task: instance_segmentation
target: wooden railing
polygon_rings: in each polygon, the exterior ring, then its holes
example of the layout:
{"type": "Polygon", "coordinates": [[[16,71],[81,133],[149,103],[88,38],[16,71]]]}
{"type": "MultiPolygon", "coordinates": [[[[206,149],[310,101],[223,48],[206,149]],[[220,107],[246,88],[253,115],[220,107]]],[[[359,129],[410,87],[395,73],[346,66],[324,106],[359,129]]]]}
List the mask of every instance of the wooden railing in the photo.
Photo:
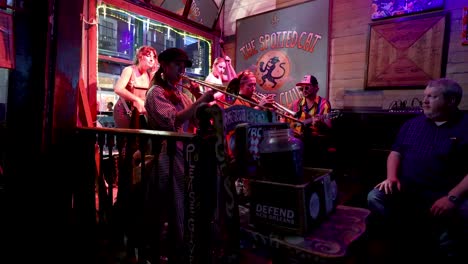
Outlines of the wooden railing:
{"type": "Polygon", "coordinates": [[[73,155],[81,162],[80,174],[93,174],[93,178],[85,175],[75,183],[73,198],[74,219],[95,224],[102,238],[122,243],[126,240],[127,251],[126,256],[132,257],[133,252],[137,249],[139,261],[149,260],[153,263],[159,263],[160,257],[167,256],[170,263],[219,263],[215,259],[230,258],[237,253],[239,238],[235,234],[239,233],[238,224],[237,198],[235,197],[234,178],[230,175],[224,150],[224,137],[222,133],[222,113],[215,105],[216,111],[208,110],[199,123],[197,134],[168,132],[164,131],[107,128],[76,128],[76,146],[81,150],[73,155]],[[184,240],[182,247],[176,237],[175,224],[171,222],[175,216],[175,209],[168,209],[168,234],[164,243],[169,246],[166,252],[161,243],[164,230],[160,230],[161,212],[162,205],[173,201],[157,200],[148,196],[148,188],[159,190],[159,161],[164,154],[168,156],[169,179],[175,176],[174,165],[180,157],[180,148],[183,144],[183,151],[185,183],[184,198],[184,240]],[[213,122],[213,113],[217,113],[217,120],[213,122]],[[90,210],[96,212],[92,216],[90,210]]]}
{"type": "MultiPolygon", "coordinates": [[[[77,128],[78,140],[84,144],[88,145],[87,150],[95,149],[93,153],[88,153],[86,160],[94,162],[94,169],[88,170],[94,172],[95,177],[93,197],[82,197],[80,193],[75,193],[83,199],[93,200],[93,203],[83,200],[84,204],[95,205],[95,222],[104,239],[114,239],[117,244],[127,242],[127,255],[131,255],[137,248],[141,259],[143,252],[150,243],[148,239],[152,241],[154,252],[144,254],[159,255],[159,237],[157,232],[152,232],[156,236],[152,238],[144,237],[144,228],[148,228],[145,209],[152,206],[154,210],[158,210],[158,206],[147,205],[145,190],[149,185],[150,169],[148,165],[157,166],[157,160],[159,153],[161,142],[167,142],[167,152],[171,164],[174,163],[176,144],[182,144],[186,147],[195,138],[195,134],[147,130],[103,128],[77,128]],[[88,147],[91,143],[95,148],[88,147]]],[[[154,222],[154,226],[145,231],[149,232],[158,224],[154,222]]],[[[158,212],[152,215],[159,216],[158,212]]]]}

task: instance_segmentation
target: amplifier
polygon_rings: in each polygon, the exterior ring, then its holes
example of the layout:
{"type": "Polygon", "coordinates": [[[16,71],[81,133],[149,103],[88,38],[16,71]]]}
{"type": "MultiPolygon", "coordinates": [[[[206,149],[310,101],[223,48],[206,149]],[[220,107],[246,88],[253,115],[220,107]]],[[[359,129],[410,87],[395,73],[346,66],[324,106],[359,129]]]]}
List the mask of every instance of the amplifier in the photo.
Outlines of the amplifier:
{"type": "Polygon", "coordinates": [[[330,169],[312,168],[304,168],[304,176],[306,180],[304,184],[289,184],[259,180],[250,179],[250,221],[256,228],[274,231],[284,234],[304,235],[314,227],[318,225],[332,213],[336,209],[337,195],[337,185],[330,169]]]}

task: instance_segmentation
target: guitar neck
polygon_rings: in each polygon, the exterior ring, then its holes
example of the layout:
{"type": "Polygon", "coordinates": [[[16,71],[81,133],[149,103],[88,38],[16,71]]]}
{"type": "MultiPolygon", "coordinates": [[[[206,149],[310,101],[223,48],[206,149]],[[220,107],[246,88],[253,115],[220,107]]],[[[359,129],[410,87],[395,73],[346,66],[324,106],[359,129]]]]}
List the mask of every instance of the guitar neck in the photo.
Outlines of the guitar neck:
{"type": "Polygon", "coordinates": [[[304,120],[301,122],[305,125],[308,125],[313,123],[314,118],[319,118],[319,120],[325,120],[330,119],[330,120],[338,116],[338,114],[334,112],[330,112],[330,113],[319,115],[315,115],[312,117],[304,120]]]}
{"type": "Polygon", "coordinates": [[[302,121],[304,125],[308,125],[313,123],[314,122],[314,118],[320,118],[318,119],[322,120],[326,119],[328,115],[326,114],[324,115],[314,115],[313,117],[306,119],[302,121]]]}

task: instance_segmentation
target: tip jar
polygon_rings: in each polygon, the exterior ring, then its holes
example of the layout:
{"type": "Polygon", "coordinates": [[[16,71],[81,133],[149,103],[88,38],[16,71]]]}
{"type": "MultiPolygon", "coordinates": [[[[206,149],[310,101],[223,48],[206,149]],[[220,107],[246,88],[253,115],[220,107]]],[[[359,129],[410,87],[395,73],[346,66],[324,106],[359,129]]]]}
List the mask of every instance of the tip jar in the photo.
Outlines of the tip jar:
{"type": "Polygon", "coordinates": [[[259,173],[260,178],[265,180],[285,183],[296,184],[303,183],[303,142],[294,136],[292,129],[278,129],[274,130],[268,130],[264,131],[263,139],[259,146],[259,173]]]}

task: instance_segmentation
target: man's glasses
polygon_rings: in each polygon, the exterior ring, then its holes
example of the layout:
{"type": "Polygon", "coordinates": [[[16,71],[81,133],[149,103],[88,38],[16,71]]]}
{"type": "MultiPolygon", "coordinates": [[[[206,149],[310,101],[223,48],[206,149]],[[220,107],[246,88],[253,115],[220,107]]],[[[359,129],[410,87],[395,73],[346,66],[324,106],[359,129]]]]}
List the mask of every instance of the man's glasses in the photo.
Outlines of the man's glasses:
{"type": "Polygon", "coordinates": [[[305,86],[296,86],[296,89],[300,91],[306,90],[312,87],[311,85],[307,85],[305,86]]]}

